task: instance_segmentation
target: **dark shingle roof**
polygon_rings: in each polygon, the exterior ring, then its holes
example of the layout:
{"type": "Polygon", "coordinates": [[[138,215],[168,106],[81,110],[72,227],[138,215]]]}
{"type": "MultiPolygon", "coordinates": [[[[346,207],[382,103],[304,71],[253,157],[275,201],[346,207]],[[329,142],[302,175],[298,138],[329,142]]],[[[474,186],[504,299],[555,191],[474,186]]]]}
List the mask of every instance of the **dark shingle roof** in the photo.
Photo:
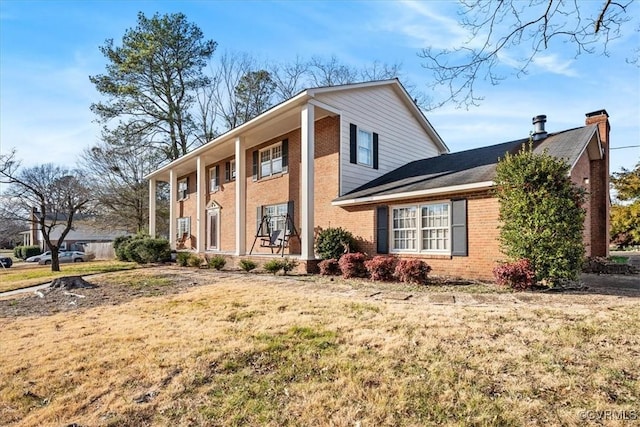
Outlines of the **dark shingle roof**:
{"type": "MultiPolygon", "coordinates": [[[[414,161],[390,172],[334,200],[336,201],[351,200],[361,198],[427,190],[491,181],[494,179],[497,161],[507,153],[514,154],[520,150],[523,144],[527,144],[529,139],[525,138],[500,144],[429,158],[414,161]]],[[[597,129],[597,124],[550,134],[543,140],[534,143],[534,152],[541,152],[546,150],[549,154],[562,159],[573,165],[583,151],[597,129]]]]}

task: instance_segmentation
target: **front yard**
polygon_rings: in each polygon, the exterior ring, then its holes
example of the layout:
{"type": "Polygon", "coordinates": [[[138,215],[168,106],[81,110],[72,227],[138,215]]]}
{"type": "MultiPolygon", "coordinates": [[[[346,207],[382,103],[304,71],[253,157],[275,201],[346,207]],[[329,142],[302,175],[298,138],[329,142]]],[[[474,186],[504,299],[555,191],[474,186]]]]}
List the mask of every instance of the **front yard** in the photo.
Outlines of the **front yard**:
{"type": "Polygon", "coordinates": [[[90,277],[100,287],[69,292],[53,291],[42,298],[32,295],[0,301],[0,425],[80,425],[103,426],[136,425],[334,425],[338,426],[421,425],[592,425],[609,410],[605,425],[630,425],[628,418],[639,416],[640,380],[640,300],[637,295],[505,293],[487,285],[424,289],[313,277],[292,278],[172,268],[149,268],[90,277]],[[56,299],[53,308],[36,312],[20,308],[48,298],[56,299]],[[125,293],[128,298],[113,297],[125,293]]]}

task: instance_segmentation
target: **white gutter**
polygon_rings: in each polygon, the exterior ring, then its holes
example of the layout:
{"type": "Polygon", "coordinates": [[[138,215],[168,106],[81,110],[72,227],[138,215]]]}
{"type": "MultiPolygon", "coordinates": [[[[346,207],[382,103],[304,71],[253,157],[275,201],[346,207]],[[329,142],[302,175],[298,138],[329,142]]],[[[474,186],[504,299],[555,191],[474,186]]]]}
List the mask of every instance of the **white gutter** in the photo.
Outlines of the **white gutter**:
{"type": "Polygon", "coordinates": [[[458,185],[424,190],[404,192],[386,195],[372,196],[336,201],[331,202],[333,206],[347,206],[392,201],[427,196],[468,191],[489,188],[496,184],[492,181],[484,181],[475,183],[458,185]]]}
{"type": "Polygon", "coordinates": [[[233,138],[244,132],[248,129],[268,120],[273,116],[295,104],[302,99],[309,97],[309,91],[305,90],[299,94],[271,108],[271,109],[233,129],[206,143],[194,150],[154,171],[144,177],[144,179],[148,179],[156,175],[163,173],[184,162],[192,159],[197,156],[202,152],[233,138]]]}

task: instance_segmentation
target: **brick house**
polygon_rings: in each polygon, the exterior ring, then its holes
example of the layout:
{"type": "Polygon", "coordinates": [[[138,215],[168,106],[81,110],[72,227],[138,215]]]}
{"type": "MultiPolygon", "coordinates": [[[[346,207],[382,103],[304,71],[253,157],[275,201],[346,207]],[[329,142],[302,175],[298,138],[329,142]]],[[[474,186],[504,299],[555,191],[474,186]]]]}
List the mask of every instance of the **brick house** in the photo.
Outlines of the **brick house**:
{"type": "MultiPolygon", "coordinates": [[[[440,137],[397,79],[364,83],[308,89],[150,174],[150,234],[155,235],[156,185],[158,181],[170,182],[170,240],[173,247],[203,254],[222,254],[233,258],[270,256],[282,252],[298,259],[307,270],[315,269],[314,237],[322,228],[339,226],[352,232],[360,242],[360,249],[371,255],[390,253],[405,257],[421,257],[432,266],[435,274],[488,278],[500,255],[498,245],[498,202],[490,193],[497,160],[507,152],[516,152],[529,138],[452,154],[440,137]]],[[[586,126],[547,135],[544,129],[544,115],[536,121],[535,150],[544,150],[569,162],[573,181],[590,191],[585,237],[589,255],[605,255],[608,247],[608,115],[604,110],[588,114],[586,126]]]]}

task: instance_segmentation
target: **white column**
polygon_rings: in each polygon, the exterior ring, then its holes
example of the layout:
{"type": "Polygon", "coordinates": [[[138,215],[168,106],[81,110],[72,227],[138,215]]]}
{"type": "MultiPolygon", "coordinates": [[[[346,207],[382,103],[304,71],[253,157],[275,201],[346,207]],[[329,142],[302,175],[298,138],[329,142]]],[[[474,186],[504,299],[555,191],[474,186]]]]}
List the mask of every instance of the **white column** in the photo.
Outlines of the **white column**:
{"type": "Polygon", "coordinates": [[[156,212],[157,190],[157,182],[155,178],[149,178],[149,203],[148,207],[149,211],[149,235],[154,238],[156,237],[156,212]]]}
{"type": "Polygon", "coordinates": [[[300,208],[301,222],[301,256],[302,260],[311,260],[315,259],[314,250],[314,148],[315,144],[314,137],[314,105],[307,104],[302,108],[301,115],[301,204],[300,208]]]}
{"type": "Polygon", "coordinates": [[[245,255],[246,251],[246,164],[245,150],[242,138],[238,137],[235,142],[236,183],[235,186],[235,208],[236,212],[235,219],[236,221],[235,225],[236,235],[235,254],[239,256],[245,255]]]}
{"type": "Polygon", "coordinates": [[[204,253],[206,244],[205,240],[206,232],[206,214],[205,212],[206,204],[207,181],[206,176],[205,162],[199,155],[196,159],[196,241],[197,245],[196,249],[198,253],[204,253]]]}
{"type": "Polygon", "coordinates": [[[176,249],[176,231],[177,225],[176,221],[177,219],[176,214],[178,205],[177,200],[177,175],[173,169],[169,170],[170,177],[169,182],[170,186],[169,203],[169,238],[170,244],[172,249],[176,249]]]}

